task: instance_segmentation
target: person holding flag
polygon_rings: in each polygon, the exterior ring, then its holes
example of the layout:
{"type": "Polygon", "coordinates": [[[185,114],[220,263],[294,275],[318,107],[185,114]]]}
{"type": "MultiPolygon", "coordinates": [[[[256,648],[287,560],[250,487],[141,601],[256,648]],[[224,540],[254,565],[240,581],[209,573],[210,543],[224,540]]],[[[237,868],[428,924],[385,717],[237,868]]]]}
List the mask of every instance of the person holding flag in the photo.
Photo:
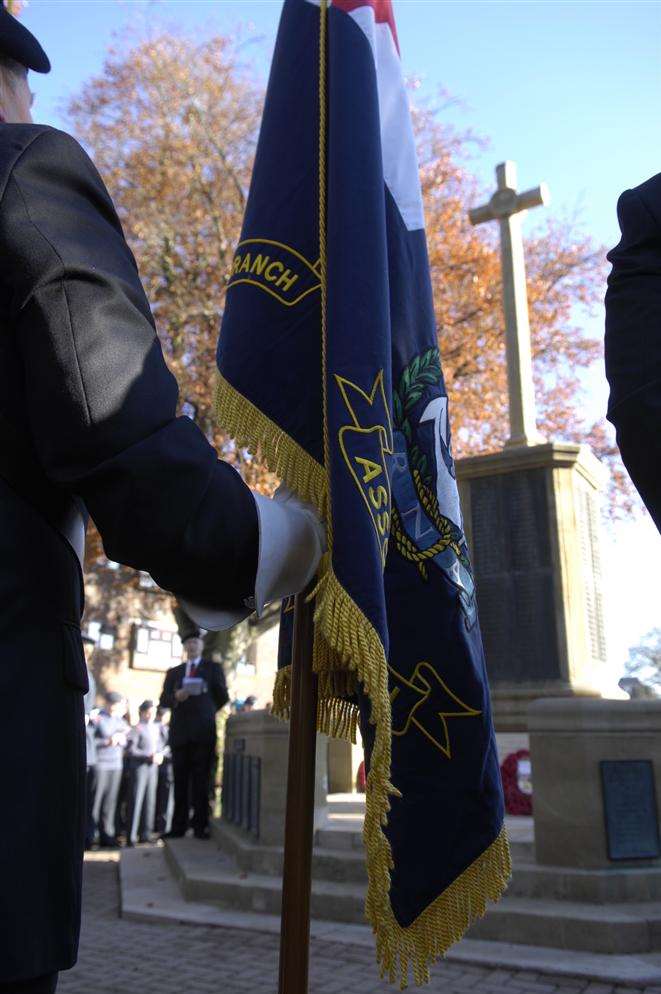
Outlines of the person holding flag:
{"type": "MultiPolygon", "coordinates": [[[[318,730],[353,737],[359,724],[366,752],[367,790],[364,835],[369,879],[366,912],[376,935],[378,963],[391,980],[425,982],[430,966],[503,891],[511,874],[502,793],[472,570],[464,532],[452,454],[448,406],[435,325],[416,152],[391,0],[285,0],[271,71],[251,187],[241,235],[232,266],[218,350],[220,424],[241,444],[262,452],[271,470],[327,520],[328,548],[320,566],[316,595],[313,665],[319,679],[318,730]]],[[[288,717],[290,710],[290,609],[285,605],[273,712],[288,717]]]]}
{"type": "Polygon", "coordinates": [[[213,613],[217,628],[234,622],[265,602],[300,590],[314,574],[325,539],[318,517],[292,494],[281,493],[277,502],[251,492],[233,468],[220,460],[200,429],[188,417],[178,417],[178,388],[165,363],[135,263],[109,195],[92,162],[74,139],[55,129],[32,123],[28,71],[49,72],[49,59],[35,37],[0,4],[0,398],[0,701],[5,703],[0,730],[3,793],[21,814],[20,821],[4,818],[0,834],[0,994],[53,994],[58,972],[75,964],[79,937],[83,845],[86,832],[84,695],[89,686],[79,629],[84,597],[82,567],[87,513],[95,520],[109,558],[151,573],[162,587],[182,595],[213,613]],[[36,688],[49,704],[38,724],[27,722],[36,688]]]}

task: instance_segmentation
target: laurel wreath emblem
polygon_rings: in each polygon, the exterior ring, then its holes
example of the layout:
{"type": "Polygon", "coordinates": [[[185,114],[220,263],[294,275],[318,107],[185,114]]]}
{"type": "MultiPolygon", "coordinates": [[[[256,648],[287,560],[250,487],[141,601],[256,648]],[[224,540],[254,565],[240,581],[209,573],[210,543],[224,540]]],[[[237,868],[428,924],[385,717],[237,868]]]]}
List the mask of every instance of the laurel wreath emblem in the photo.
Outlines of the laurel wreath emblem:
{"type": "Polygon", "coordinates": [[[406,438],[408,462],[419,502],[440,536],[438,540],[427,550],[420,550],[405,532],[397,509],[393,506],[392,519],[392,532],[396,547],[402,556],[416,565],[423,579],[427,579],[427,562],[449,547],[469,572],[471,567],[465,551],[463,535],[453,522],[441,513],[433,485],[432,475],[427,454],[422,452],[415,439],[410,417],[410,413],[428,387],[441,385],[442,381],[440,354],[438,348],[432,347],[412,360],[404,370],[398,384],[393,392],[393,414],[395,427],[401,431],[406,438]]]}

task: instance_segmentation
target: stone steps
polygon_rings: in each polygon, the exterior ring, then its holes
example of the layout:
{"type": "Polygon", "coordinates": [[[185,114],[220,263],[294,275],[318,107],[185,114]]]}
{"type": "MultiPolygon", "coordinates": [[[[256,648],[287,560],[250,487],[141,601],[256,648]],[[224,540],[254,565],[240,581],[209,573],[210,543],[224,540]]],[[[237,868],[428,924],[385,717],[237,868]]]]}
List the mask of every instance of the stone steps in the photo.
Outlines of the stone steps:
{"type": "Polygon", "coordinates": [[[525,857],[521,860],[514,856],[513,875],[508,890],[508,896],[534,899],[592,903],[596,905],[635,902],[661,902],[661,869],[655,867],[619,869],[577,869],[562,867],[541,866],[525,857]]]}
{"type": "MultiPolygon", "coordinates": [[[[514,841],[511,845],[514,867],[507,896],[514,897],[601,904],[631,902],[661,901],[661,870],[654,867],[599,870],[540,866],[534,862],[532,842],[514,841]]],[[[360,833],[326,826],[316,832],[312,871],[314,879],[365,884],[367,879],[363,845],[360,833]]],[[[226,823],[216,822],[213,830],[218,847],[233,858],[241,871],[270,876],[282,876],[283,852],[281,847],[260,846],[248,840],[243,832],[226,823]]]]}
{"type": "MultiPolygon", "coordinates": [[[[232,826],[217,820],[213,825],[214,839],[221,850],[232,858],[240,869],[246,872],[281,877],[283,868],[283,847],[261,846],[247,840],[244,833],[232,826]]],[[[313,853],[312,868],[313,879],[366,884],[367,875],[362,841],[359,848],[346,850],[333,848],[327,849],[316,843],[313,853]]]]}
{"type": "MultiPolygon", "coordinates": [[[[210,903],[220,907],[240,911],[279,915],[281,904],[281,877],[243,871],[221,853],[218,858],[211,858],[207,849],[194,839],[168,840],[165,847],[166,859],[187,901],[210,903]]],[[[353,883],[313,880],[311,901],[311,917],[346,923],[364,923],[365,885],[353,883]]]]}
{"type": "MultiPolygon", "coordinates": [[[[532,945],[539,947],[614,954],[639,954],[661,951],[661,902],[599,904],[584,902],[523,897],[511,893],[489,909],[487,916],[474,924],[469,933],[471,939],[532,945]]],[[[281,896],[281,875],[244,869],[228,852],[215,851],[191,838],[167,843],[165,852],[170,866],[187,900],[210,903],[222,908],[279,915],[281,896]]],[[[315,877],[312,886],[311,913],[313,918],[355,924],[364,923],[365,883],[353,880],[332,880],[315,877]]]]}
{"type": "MultiPolygon", "coordinates": [[[[159,845],[154,847],[141,847],[122,851],[120,868],[121,912],[123,918],[145,922],[165,922],[247,930],[279,935],[280,921],[278,915],[222,909],[217,905],[185,900],[166,863],[165,847],[159,845]]],[[[596,983],[642,987],[661,984],[661,953],[647,953],[616,955],[564,950],[560,955],[557,949],[506,942],[467,938],[451,948],[447,955],[448,961],[465,964],[475,964],[508,970],[527,970],[537,974],[563,975],[569,978],[581,977],[596,983]]],[[[374,949],[374,938],[368,925],[349,925],[313,919],[311,923],[311,936],[321,940],[374,949]]],[[[574,980],[572,990],[577,987],[574,980]]]]}
{"type": "Polygon", "coordinates": [[[649,953],[661,950],[661,904],[618,904],[602,906],[584,903],[505,897],[498,904],[491,907],[487,915],[473,925],[468,934],[471,939],[517,943],[561,950],[587,951],[605,954],[628,954],[649,953]]]}
{"type": "MultiPolygon", "coordinates": [[[[358,852],[362,853],[364,849],[361,829],[346,828],[344,823],[333,819],[333,823],[327,823],[315,832],[315,847],[330,852],[341,853],[343,858],[351,852],[358,852]]],[[[532,861],[534,854],[534,843],[530,841],[522,841],[510,840],[510,848],[513,861],[532,861]]]]}

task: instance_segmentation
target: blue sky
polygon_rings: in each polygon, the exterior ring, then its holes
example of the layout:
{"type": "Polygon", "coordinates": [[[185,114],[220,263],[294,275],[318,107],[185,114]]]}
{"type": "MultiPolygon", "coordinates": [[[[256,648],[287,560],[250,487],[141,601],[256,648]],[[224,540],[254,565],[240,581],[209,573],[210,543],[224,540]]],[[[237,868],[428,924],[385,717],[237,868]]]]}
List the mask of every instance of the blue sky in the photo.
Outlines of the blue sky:
{"type": "MultiPolygon", "coordinates": [[[[546,181],[551,188],[553,214],[580,210],[583,228],[599,243],[610,247],[619,239],[615,209],[618,193],[661,171],[661,2],[561,2],[486,2],[427,0],[394,0],[405,72],[420,77],[424,92],[433,95],[441,86],[463,102],[463,108],[449,111],[453,123],[470,127],[490,139],[491,146],[477,156],[472,166],[487,187],[492,185],[494,165],[507,157],[518,162],[521,189],[546,181]]],[[[246,41],[245,58],[253,60],[258,73],[266,75],[281,5],[277,0],[32,0],[22,16],[25,23],[40,37],[55,67],[50,77],[33,77],[37,120],[62,126],[61,108],[87,77],[99,71],[113,34],[128,25],[141,32],[164,22],[194,32],[241,28],[246,41]]],[[[628,647],[660,619],[658,590],[661,539],[648,518],[606,529],[604,540],[608,619],[613,673],[619,672],[628,647]]],[[[594,419],[604,411],[607,393],[600,367],[587,376],[585,405],[594,419]]],[[[601,335],[602,315],[582,319],[586,332],[601,335]]],[[[524,227],[530,230],[542,208],[529,214],[524,227]]]]}

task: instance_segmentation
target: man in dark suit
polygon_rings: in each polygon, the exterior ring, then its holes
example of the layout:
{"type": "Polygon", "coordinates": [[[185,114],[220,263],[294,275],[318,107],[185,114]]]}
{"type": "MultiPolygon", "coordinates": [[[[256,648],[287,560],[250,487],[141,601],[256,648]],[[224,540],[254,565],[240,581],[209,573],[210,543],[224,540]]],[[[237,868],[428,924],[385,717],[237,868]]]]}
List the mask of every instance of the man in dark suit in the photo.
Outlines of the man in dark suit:
{"type": "Polygon", "coordinates": [[[227,703],[229,699],[222,667],[218,663],[202,658],[203,643],[198,633],[188,636],[183,643],[187,661],[171,669],[166,675],[159,706],[171,709],[169,741],[172,753],[174,781],[174,812],[170,837],[183,837],[189,826],[190,802],[192,798],[193,815],[191,823],[196,839],[209,839],[209,784],[216,746],[216,712],[227,703]]]}
{"type": "Polygon", "coordinates": [[[153,319],[111,199],[95,167],[74,139],[50,128],[32,124],[27,70],[47,72],[51,66],[38,41],[0,4],[0,605],[0,783],[21,819],[4,818],[0,824],[0,993],[44,994],[55,990],[58,970],[71,968],[77,957],[85,812],[85,744],[83,695],[89,689],[79,627],[83,604],[82,562],[86,513],[96,521],[108,558],[151,573],[159,584],[213,616],[218,627],[305,585],[318,564],[324,534],[310,510],[289,500],[286,507],[252,494],[232,467],[221,462],[201,431],[186,417],[177,417],[178,387],[164,362],[153,319]],[[26,721],[36,690],[47,704],[37,723],[26,721]]]}
{"type": "Polygon", "coordinates": [[[606,324],[605,353],[607,377],[611,388],[607,416],[616,429],[618,445],[626,467],[657,527],[661,532],[661,173],[621,195],[618,204],[618,217],[622,234],[620,242],[607,256],[613,267],[609,277],[606,298],[606,324]]]}

